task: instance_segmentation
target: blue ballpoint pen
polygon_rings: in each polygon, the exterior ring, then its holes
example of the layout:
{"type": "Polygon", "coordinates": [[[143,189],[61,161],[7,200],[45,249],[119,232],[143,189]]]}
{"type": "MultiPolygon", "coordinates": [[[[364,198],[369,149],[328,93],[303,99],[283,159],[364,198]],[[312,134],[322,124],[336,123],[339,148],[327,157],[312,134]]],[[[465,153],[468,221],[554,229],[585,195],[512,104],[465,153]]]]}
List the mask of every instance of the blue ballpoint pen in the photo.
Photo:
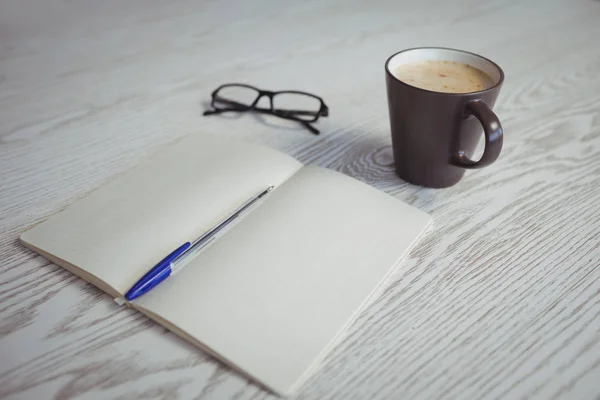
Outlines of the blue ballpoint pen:
{"type": "Polygon", "coordinates": [[[125,295],[126,300],[131,301],[144,294],[149,291],[174,273],[185,266],[190,260],[192,255],[196,253],[207,245],[214,239],[216,234],[237,218],[240,214],[265,195],[275,187],[271,186],[252,197],[216,226],[205,233],[193,242],[187,242],[183,244],[163,259],[140,279],[125,295]]]}

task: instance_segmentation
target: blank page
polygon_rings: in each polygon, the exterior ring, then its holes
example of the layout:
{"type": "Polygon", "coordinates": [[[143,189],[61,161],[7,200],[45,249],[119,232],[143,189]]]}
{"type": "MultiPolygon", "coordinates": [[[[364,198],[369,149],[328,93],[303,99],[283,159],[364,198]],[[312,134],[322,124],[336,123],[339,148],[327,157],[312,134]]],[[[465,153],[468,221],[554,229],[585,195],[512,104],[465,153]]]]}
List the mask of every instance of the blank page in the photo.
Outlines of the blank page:
{"type": "Polygon", "coordinates": [[[237,367],[278,393],[289,393],[304,380],[315,362],[320,358],[398,261],[416,242],[431,221],[428,215],[386,194],[356,180],[326,169],[305,167],[269,195],[263,203],[222,238],[192,261],[184,270],[133,303],[167,320],[179,330],[194,338],[237,367]]]}
{"type": "Polygon", "coordinates": [[[107,284],[122,295],[142,276],[166,255],[185,242],[195,239],[251,197],[271,185],[280,185],[302,166],[297,160],[275,150],[208,134],[196,134],[187,137],[146,160],[136,167],[113,180],[21,236],[24,243],[93,283],[94,277],[107,284]]]}

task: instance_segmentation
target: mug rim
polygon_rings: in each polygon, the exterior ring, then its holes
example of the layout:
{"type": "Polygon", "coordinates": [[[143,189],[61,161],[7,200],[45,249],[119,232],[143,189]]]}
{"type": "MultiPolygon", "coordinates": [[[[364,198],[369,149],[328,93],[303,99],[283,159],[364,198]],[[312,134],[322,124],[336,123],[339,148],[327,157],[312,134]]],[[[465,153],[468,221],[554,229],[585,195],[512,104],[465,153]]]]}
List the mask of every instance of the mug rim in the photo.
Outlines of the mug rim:
{"type": "Polygon", "coordinates": [[[437,95],[456,96],[472,95],[483,94],[495,90],[503,84],[505,75],[501,67],[495,62],[488,58],[476,53],[464,50],[453,48],[433,46],[426,46],[422,47],[415,47],[401,50],[389,56],[385,63],[386,74],[396,81],[410,88],[429,93],[439,94],[437,95]],[[399,79],[393,74],[390,72],[389,65],[390,61],[396,56],[402,53],[415,50],[425,50],[430,49],[448,50],[471,55],[484,60],[492,64],[499,72],[500,76],[498,80],[494,85],[482,90],[474,92],[456,93],[442,92],[426,89],[411,85],[399,79]]]}

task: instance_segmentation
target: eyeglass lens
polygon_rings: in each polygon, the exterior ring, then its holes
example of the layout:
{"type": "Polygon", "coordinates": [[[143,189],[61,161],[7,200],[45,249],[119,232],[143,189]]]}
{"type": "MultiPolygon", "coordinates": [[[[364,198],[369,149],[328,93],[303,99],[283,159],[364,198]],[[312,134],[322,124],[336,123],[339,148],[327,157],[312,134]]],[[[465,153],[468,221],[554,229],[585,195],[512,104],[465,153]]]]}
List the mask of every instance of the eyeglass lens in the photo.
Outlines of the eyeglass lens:
{"type": "MultiPolygon", "coordinates": [[[[303,93],[289,92],[277,92],[273,97],[272,102],[273,111],[284,116],[292,117],[309,122],[315,120],[321,108],[321,102],[319,99],[303,93]]],[[[260,94],[258,90],[250,87],[234,85],[221,87],[216,94],[214,105],[216,109],[241,108],[249,108],[256,100],[260,94]]]]}
{"type": "Polygon", "coordinates": [[[233,85],[231,86],[225,86],[219,89],[215,97],[215,108],[219,109],[230,108],[233,106],[250,107],[260,94],[258,90],[249,87],[233,85]]]}
{"type": "Polygon", "coordinates": [[[311,96],[299,93],[289,92],[281,92],[274,95],[273,100],[273,107],[275,111],[281,111],[284,113],[288,113],[299,119],[306,121],[313,121],[320,110],[321,104],[320,100],[311,96]]]}

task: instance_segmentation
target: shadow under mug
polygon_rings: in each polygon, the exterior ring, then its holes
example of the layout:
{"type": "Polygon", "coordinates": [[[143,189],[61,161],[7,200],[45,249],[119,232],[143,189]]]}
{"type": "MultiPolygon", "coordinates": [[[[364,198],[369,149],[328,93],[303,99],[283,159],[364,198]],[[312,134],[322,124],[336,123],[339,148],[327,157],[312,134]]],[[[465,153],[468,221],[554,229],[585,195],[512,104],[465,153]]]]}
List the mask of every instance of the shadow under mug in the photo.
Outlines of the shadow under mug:
{"type": "Polygon", "coordinates": [[[389,114],[395,167],[399,177],[410,183],[428,187],[441,188],[455,185],[463,176],[466,169],[482,168],[491,164],[497,159],[501,151],[503,139],[503,133],[500,121],[492,110],[501,88],[505,75],[497,64],[481,56],[460,50],[432,47],[403,50],[391,56],[385,63],[389,114]],[[482,91],[464,93],[447,93],[418,88],[399,80],[392,72],[401,65],[428,60],[454,61],[467,64],[484,72],[492,79],[492,86],[482,91]],[[471,158],[483,131],[485,139],[485,149],[480,159],[476,162],[471,158]]]}

